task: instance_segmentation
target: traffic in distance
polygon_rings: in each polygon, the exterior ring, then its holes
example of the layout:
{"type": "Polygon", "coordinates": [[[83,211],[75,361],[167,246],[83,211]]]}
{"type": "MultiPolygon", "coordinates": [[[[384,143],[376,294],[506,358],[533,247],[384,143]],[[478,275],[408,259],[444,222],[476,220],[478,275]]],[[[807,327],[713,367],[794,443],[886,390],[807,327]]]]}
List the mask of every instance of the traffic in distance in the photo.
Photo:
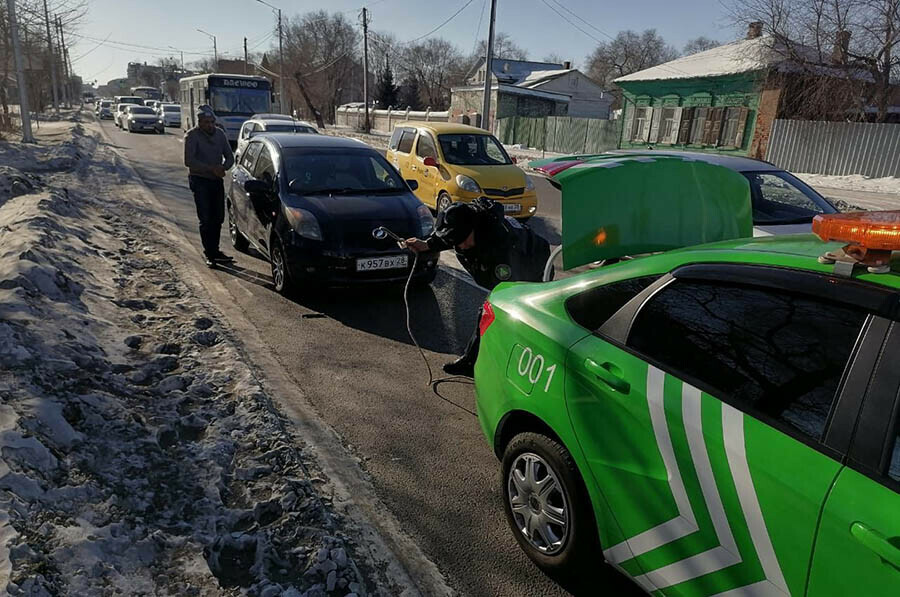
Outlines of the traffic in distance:
{"type": "Polygon", "coordinates": [[[612,575],[624,575],[648,593],[664,595],[888,595],[900,585],[900,367],[900,212],[840,212],[834,204],[792,174],[763,161],[702,153],[644,150],[557,157],[520,165],[489,131],[458,123],[400,122],[394,129],[385,155],[362,141],[327,135],[308,122],[273,113],[271,83],[263,77],[210,74],[182,79],[177,103],[139,93],[94,101],[97,119],[112,119],[123,132],[164,132],[179,125],[186,134],[224,135],[224,218],[232,248],[268,260],[275,291],[298,298],[328,287],[364,284],[429,285],[441,266],[440,249],[453,249],[463,264],[487,263],[471,257],[480,229],[450,216],[461,205],[498,205],[496,223],[509,231],[541,213],[534,177],[542,177],[562,194],[562,241],[544,268],[544,281],[527,282],[501,269],[479,315],[474,377],[478,422],[501,470],[497,487],[513,539],[536,566],[565,586],[588,575],[600,587],[612,575]]]}

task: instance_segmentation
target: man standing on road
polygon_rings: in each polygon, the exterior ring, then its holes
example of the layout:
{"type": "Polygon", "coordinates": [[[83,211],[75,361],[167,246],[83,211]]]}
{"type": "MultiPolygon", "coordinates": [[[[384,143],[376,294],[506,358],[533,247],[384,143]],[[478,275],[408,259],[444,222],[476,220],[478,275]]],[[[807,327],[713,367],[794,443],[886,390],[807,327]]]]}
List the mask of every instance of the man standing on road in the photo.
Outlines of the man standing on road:
{"type": "MultiPolygon", "coordinates": [[[[549,243],[525,226],[513,219],[505,216],[502,205],[482,197],[470,203],[456,202],[439,214],[434,231],[425,241],[415,238],[406,239],[406,247],[415,252],[441,251],[453,248],[461,264],[477,283],[488,291],[504,281],[542,281],[544,267],[550,255],[549,243]]],[[[480,333],[477,325],[463,355],[442,367],[447,374],[472,377],[480,343],[480,333]]],[[[478,321],[482,317],[479,310],[478,321]]]]}
{"type": "Polygon", "coordinates": [[[220,231],[224,218],[224,188],[223,179],[227,170],[234,164],[234,156],[224,131],[215,126],[216,116],[210,105],[203,105],[198,108],[198,124],[184,135],[184,164],[189,170],[189,187],[193,193],[199,222],[199,230],[207,267],[213,267],[215,262],[232,262],[232,258],[219,250],[220,231]]]}

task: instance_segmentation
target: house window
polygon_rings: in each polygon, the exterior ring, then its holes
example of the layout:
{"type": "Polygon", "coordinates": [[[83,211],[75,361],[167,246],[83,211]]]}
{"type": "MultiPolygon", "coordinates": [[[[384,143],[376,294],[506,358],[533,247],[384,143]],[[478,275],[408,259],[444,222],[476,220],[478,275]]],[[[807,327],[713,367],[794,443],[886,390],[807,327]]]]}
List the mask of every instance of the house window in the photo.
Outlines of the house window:
{"type": "Polygon", "coordinates": [[[723,131],[721,137],[721,145],[728,147],[741,147],[743,144],[743,135],[748,112],[747,108],[739,107],[730,107],[726,109],[723,131]]]}
{"type": "Polygon", "coordinates": [[[675,108],[663,108],[661,112],[660,124],[659,141],[660,143],[675,144],[674,133],[676,132],[675,113],[676,112],[675,108]]]}
{"type": "Polygon", "coordinates": [[[652,108],[636,108],[635,111],[634,121],[631,138],[631,141],[636,142],[646,142],[645,132],[652,114],[652,108]]]}
{"type": "Polygon", "coordinates": [[[709,108],[705,107],[699,107],[695,109],[694,116],[691,128],[690,138],[689,142],[692,144],[702,144],[702,141],[709,108]]]}

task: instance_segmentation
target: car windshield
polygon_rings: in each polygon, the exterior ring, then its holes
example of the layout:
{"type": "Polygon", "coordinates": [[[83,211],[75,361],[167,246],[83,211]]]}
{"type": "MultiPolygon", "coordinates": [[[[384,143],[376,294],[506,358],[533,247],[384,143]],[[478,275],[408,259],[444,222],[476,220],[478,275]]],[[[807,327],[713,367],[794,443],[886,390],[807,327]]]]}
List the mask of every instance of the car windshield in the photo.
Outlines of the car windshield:
{"type": "Polygon", "coordinates": [[[754,224],[761,225],[797,224],[812,222],[813,216],[824,213],[836,213],[837,209],[813,189],[791,174],[784,171],[765,171],[763,172],[744,172],[743,175],[750,181],[754,224]]]}
{"type": "Polygon", "coordinates": [[[302,194],[348,194],[371,193],[392,193],[405,192],[407,188],[403,180],[381,155],[373,151],[367,150],[358,151],[343,149],[330,150],[318,148],[286,148],[284,152],[284,169],[291,191],[302,194]]]}
{"type": "Polygon", "coordinates": [[[211,105],[214,111],[218,115],[236,114],[241,115],[250,115],[269,110],[270,91],[266,89],[252,89],[217,87],[210,87],[211,105]]]}
{"type": "Polygon", "coordinates": [[[179,106],[171,105],[166,105],[168,106],[164,106],[163,110],[166,112],[180,112],[180,108],[179,106]]]}
{"type": "Polygon", "coordinates": [[[100,103],[101,108],[102,107],[109,107],[111,106],[111,102],[107,101],[104,101],[100,103]]]}
{"type": "Polygon", "coordinates": [[[148,107],[132,107],[129,111],[133,114],[154,114],[153,110],[148,107]]]}
{"type": "Polygon", "coordinates": [[[493,136],[486,134],[450,134],[446,135],[439,135],[438,138],[444,158],[448,163],[458,165],[496,165],[511,164],[510,160],[500,144],[493,136]]]}
{"type": "Polygon", "coordinates": [[[286,124],[270,124],[266,126],[266,132],[283,132],[306,133],[315,133],[316,131],[306,126],[286,124]]]}

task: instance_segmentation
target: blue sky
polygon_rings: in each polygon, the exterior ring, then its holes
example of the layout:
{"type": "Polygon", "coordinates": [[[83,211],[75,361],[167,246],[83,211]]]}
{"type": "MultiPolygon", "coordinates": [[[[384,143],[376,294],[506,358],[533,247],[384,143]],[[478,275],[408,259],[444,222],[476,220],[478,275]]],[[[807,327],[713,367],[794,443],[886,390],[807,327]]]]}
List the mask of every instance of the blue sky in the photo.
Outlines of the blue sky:
{"type": "MultiPolygon", "coordinates": [[[[212,41],[195,29],[201,28],[217,36],[219,56],[239,56],[242,52],[242,40],[245,35],[250,46],[262,51],[278,38],[266,38],[274,29],[274,15],[268,8],[252,0],[91,0],[88,17],[77,33],[83,37],[70,36],[75,71],[87,81],[97,79],[101,84],[111,79],[124,76],[128,61],[155,62],[163,54],[179,55],[168,46],[184,49],[186,63],[199,57],[202,52],[212,53],[212,41]],[[148,46],[159,49],[129,49],[124,46],[98,45],[102,40],[148,46]]],[[[552,52],[581,65],[598,42],[620,30],[656,28],[668,42],[680,48],[689,39],[702,35],[723,41],[733,40],[742,34],[728,27],[720,0],[697,0],[600,3],[594,0],[498,0],[497,30],[506,32],[537,61],[552,52]],[[580,31],[549,8],[548,3],[585,31],[580,31]],[[563,4],[570,12],[565,12],[556,2],[563,4]]],[[[434,28],[464,5],[468,0],[448,0],[441,2],[414,0],[371,0],[367,3],[373,30],[393,32],[400,41],[410,40],[434,28]]],[[[486,35],[490,0],[473,0],[458,16],[434,34],[450,40],[467,53],[471,51],[476,40],[486,35]]],[[[344,11],[353,22],[366,0],[292,0],[269,0],[270,4],[281,7],[285,16],[325,8],[332,12],[344,11]]]]}

